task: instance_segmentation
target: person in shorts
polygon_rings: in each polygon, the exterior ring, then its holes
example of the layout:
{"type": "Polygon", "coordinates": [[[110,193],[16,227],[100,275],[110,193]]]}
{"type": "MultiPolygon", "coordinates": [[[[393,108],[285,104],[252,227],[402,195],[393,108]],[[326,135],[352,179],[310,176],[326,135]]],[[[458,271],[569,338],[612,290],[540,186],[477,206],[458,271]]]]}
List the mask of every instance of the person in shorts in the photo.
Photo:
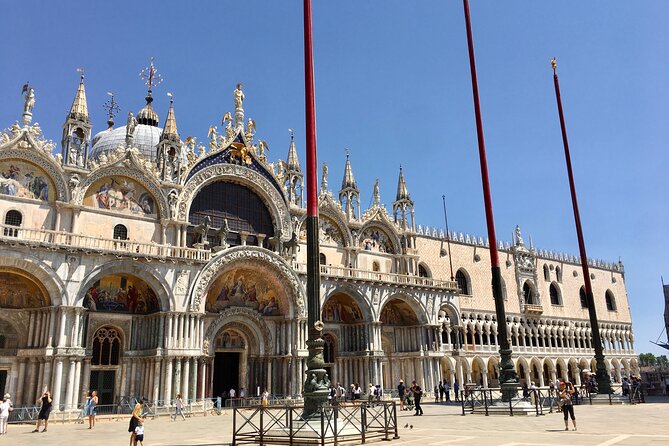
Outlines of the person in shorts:
{"type": "Polygon", "coordinates": [[[573,387],[571,383],[562,381],[560,384],[559,395],[560,400],[562,407],[562,412],[564,417],[565,431],[569,431],[568,422],[568,418],[570,417],[572,421],[574,431],[577,430],[576,426],[576,422],[573,405],[571,397],[574,392],[573,387]]]}
{"type": "Polygon", "coordinates": [[[47,432],[48,422],[49,417],[52,407],[52,398],[50,392],[46,390],[37,401],[38,404],[41,404],[41,407],[38,416],[36,427],[32,432],[34,433],[39,432],[39,428],[42,421],[44,422],[44,428],[41,432],[47,432]]]}
{"type": "Polygon", "coordinates": [[[143,419],[139,419],[137,426],[135,428],[135,439],[136,443],[135,444],[139,443],[140,446],[143,446],[144,432],[144,421],[143,419]]]}
{"type": "Polygon", "coordinates": [[[399,384],[397,387],[398,394],[400,405],[400,410],[404,412],[405,408],[404,406],[405,398],[406,388],[402,379],[400,379],[399,384]]]}
{"type": "Polygon", "coordinates": [[[96,390],[93,390],[87,400],[85,408],[86,410],[86,416],[88,416],[89,424],[89,429],[93,429],[95,425],[96,409],[99,401],[96,390]]]}

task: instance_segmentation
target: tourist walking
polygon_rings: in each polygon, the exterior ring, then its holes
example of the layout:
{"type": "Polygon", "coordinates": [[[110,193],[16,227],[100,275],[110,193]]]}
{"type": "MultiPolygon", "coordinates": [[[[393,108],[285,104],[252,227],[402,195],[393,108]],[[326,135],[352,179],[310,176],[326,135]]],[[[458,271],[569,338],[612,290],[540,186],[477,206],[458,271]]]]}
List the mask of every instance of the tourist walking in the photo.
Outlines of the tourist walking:
{"type": "Polygon", "coordinates": [[[9,414],[13,409],[10,394],[5,394],[2,403],[0,403],[0,435],[7,434],[7,427],[9,414]]]}
{"type": "Polygon", "coordinates": [[[354,403],[360,403],[360,399],[362,394],[363,393],[361,388],[358,383],[355,383],[353,389],[353,397],[354,403]]]}
{"type": "Polygon", "coordinates": [[[139,399],[135,405],[133,409],[132,415],[129,424],[128,432],[132,433],[131,434],[130,439],[130,446],[136,446],[137,442],[136,433],[136,428],[143,419],[143,400],[139,399]]]}
{"type": "Polygon", "coordinates": [[[423,411],[421,405],[421,400],[423,393],[423,391],[419,385],[413,380],[411,389],[410,389],[414,396],[415,412],[414,416],[423,416],[423,411]]]}
{"type": "Polygon", "coordinates": [[[404,406],[405,398],[406,388],[402,379],[401,378],[397,387],[398,394],[400,405],[400,410],[402,411],[406,410],[404,406]]]}
{"type": "Polygon", "coordinates": [[[444,401],[445,385],[444,387],[445,381],[443,383],[440,381],[439,380],[438,385],[440,398],[440,402],[443,403],[444,401]]]}
{"type": "Polygon", "coordinates": [[[370,405],[374,402],[375,398],[376,389],[374,385],[371,383],[369,383],[368,390],[368,402],[370,405]]]}
{"type": "Polygon", "coordinates": [[[36,427],[32,432],[34,433],[39,432],[41,422],[44,422],[44,428],[42,432],[47,432],[48,422],[49,417],[52,407],[52,401],[51,394],[47,389],[37,401],[38,404],[41,404],[41,407],[38,416],[36,427]]]}
{"type": "Polygon", "coordinates": [[[181,394],[177,394],[175,401],[175,412],[172,418],[175,422],[177,418],[180,415],[185,422],[186,417],[183,412],[183,408],[184,406],[181,394]]]}
{"type": "Polygon", "coordinates": [[[460,387],[457,378],[454,381],[453,388],[455,396],[455,401],[460,401],[460,397],[459,393],[460,387]]]}
{"type": "Polygon", "coordinates": [[[445,400],[446,402],[450,402],[451,401],[450,396],[450,384],[448,381],[444,380],[444,386],[445,400]]]}
{"type": "Polygon", "coordinates": [[[92,429],[95,425],[96,409],[99,399],[95,390],[90,393],[90,394],[87,400],[85,408],[86,408],[86,416],[88,416],[89,424],[89,428],[87,429],[92,429]]]}
{"type": "Polygon", "coordinates": [[[574,431],[577,430],[573,404],[571,397],[574,392],[574,389],[571,383],[562,381],[560,384],[559,396],[562,407],[562,411],[564,419],[565,431],[569,431],[568,422],[568,418],[570,417],[572,421],[574,431]]]}
{"type": "Polygon", "coordinates": [[[268,405],[269,393],[267,389],[265,388],[262,394],[261,399],[261,403],[263,407],[267,407],[268,405]]]}

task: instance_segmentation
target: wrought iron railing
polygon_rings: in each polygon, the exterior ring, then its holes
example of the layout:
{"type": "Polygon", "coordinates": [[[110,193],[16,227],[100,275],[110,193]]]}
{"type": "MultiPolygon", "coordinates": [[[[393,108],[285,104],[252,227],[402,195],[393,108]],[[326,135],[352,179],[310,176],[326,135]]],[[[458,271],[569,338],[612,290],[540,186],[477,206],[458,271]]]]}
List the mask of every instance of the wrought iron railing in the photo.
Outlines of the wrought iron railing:
{"type": "Polygon", "coordinates": [[[383,401],[371,404],[363,403],[354,405],[343,404],[321,408],[316,416],[306,422],[301,418],[304,406],[290,406],[276,407],[270,406],[240,407],[234,409],[232,445],[253,444],[285,444],[289,445],[306,442],[323,445],[351,441],[359,443],[375,440],[399,439],[396,408],[395,402],[383,401]]]}

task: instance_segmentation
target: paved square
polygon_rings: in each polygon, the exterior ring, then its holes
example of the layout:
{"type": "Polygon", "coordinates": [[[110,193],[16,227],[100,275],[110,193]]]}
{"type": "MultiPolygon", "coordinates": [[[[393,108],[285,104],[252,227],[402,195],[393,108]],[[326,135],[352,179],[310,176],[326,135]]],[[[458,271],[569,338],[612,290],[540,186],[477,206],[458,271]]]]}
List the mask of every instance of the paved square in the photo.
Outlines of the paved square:
{"type": "MultiPolygon", "coordinates": [[[[489,416],[469,415],[462,417],[460,406],[424,405],[425,416],[416,417],[406,411],[399,414],[400,439],[393,441],[392,445],[470,445],[515,446],[533,445],[568,446],[582,445],[592,446],[669,445],[669,397],[644,404],[632,406],[575,406],[578,431],[565,432],[561,414],[547,414],[543,416],[489,416]]],[[[122,445],[128,444],[127,421],[129,417],[118,420],[107,420],[100,418],[92,431],[87,429],[87,425],[51,423],[47,433],[31,433],[33,426],[23,425],[11,425],[7,436],[0,437],[0,442],[15,445],[122,445]]],[[[232,437],[232,412],[228,411],[220,415],[206,416],[198,415],[183,421],[173,422],[164,417],[146,421],[145,446],[212,445],[230,444],[232,437]]]]}

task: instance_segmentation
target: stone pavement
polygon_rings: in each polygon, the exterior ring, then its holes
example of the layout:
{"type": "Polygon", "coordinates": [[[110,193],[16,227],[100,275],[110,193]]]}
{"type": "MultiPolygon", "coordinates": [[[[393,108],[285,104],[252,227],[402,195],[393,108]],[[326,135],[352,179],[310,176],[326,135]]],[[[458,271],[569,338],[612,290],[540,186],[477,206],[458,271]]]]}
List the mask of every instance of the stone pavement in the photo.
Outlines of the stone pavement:
{"type": "MultiPolygon", "coordinates": [[[[669,397],[652,399],[646,404],[630,406],[575,406],[578,431],[565,432],[561,414],[547,414],[543,416],[496,416],[468,415],[463,417],[459,406],[424,404],[425,416],[416,417],[407,412],[399,412],[400,440],[394,440],[390,445],[413,445],[422,446],[439,445],[562,446],[586,445],[590,446],[669,445],[669,397]]],[[[128,445],[127,417],[121,420],[99,420],[92,431],[87,429],[87,425],[51,423],[46,433],[30,433],[34,426],[20,425],[9,425],[9,434],[0,436],[0,444],[23,445],[128,445]]],[[[220,445],[231,443],[232,421],[231,411],[221,415],[195,416],[184,421],[173,422],[165,417],[146,421],[145,446],[220,445]]]]}

